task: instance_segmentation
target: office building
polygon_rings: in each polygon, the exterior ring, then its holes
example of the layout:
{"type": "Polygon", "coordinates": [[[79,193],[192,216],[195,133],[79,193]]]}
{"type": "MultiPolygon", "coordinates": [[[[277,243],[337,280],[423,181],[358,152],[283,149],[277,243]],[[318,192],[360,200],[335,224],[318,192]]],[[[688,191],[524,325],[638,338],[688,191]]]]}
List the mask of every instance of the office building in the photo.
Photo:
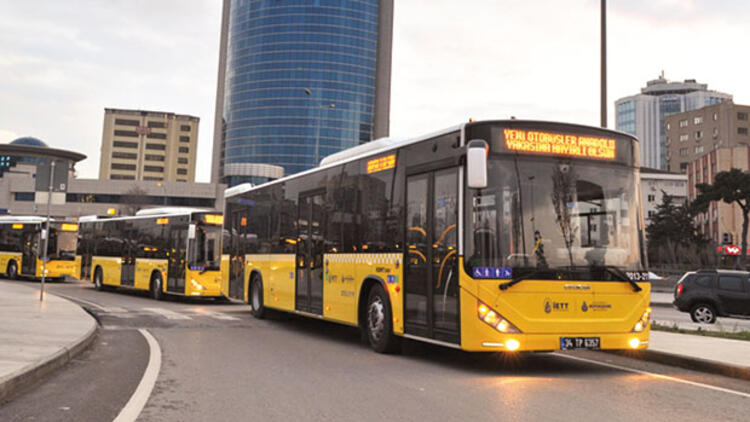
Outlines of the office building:
{"type": "Polygon", "coordinates": [[[195,176],[199,121],[198,117],[167,112],[116,109],[106,108],[104,117],[99,177],[101,179],[159,181],[194,182],[195,176]]]}
{"type": "MultiPolygon", "coordinates": [[[[696,158],[687,165],[688,188],[688,197],[690,201],[694,200],[700,192],[695,186],[702,183],[713,184],[717,173],[735,168],[739,169],[745,172],[750,171],[750,146],[745,145],[730,147],[724,147],[710,151],[696,158]]],[[[702,232],[707,235],[717,244],[728,243],[734,243],[738,245],[741,243],[742,224],[743,220],[740,208],[735,204],[728,204],[721,201],[715,201],[710,204],[707,212],[697,218],[702,232]]]]}
{"type": "Polygon", "coordinates": [[[321,0],[313,2],[273,2],[257,0],[224,0],[216,106],[212,179],[234,185],[246,181],[258,183],[286,174],[293,174],[316,166],[324,156],[388,135],[389,121],[393,0],[321,0]]]}
{"type": "Polygon", "coordinates": [[[647,86],[641,89],[641,94],[621,98],[615,102],[616,110],[616,129],[634,135],[640,140],[641,164],[645,167],[660,169],[666,169],[665,120],[667,116],[677,113],[697,109],[723,101],[732,99],[732,95],[708,90],[707,84],[701,84],[692,79],[688,79],[683,82],[671,82],[665,79],[663,73],[659,78],[647,82],[647,86]]]}
{"type": "Polygon", "coordinates": [[[667,169],[674,172],[687,172],[687,166],[697,158],[712,150],[727,147],[750,144],[750,106],[735,104],[731,101],[726,101],[721,103],[682,113],[675,114],[666,118],[665,131],[667,153],[666,158],[667,169]]]}
{"type": "Polygon", "coordinates": [[[105,215],[109,209],[114,209],[117,215],[131,215],[139,209],[157,207],[187,207],[211,210],[222,210],[225,185],[220,184],[167,181],[79,179],[75,177],[75,163],[85,159],[85,155],[76,152],[50,148],[43,141],[25,136],[7,144],[0,144],[0,214],[46,216],[48,191],[39,189],[39,165],[51,159],[55,160],[58,166],[64,165],[69,172],[64,188],[53,192],[50,198],[50,214],[57,217],[77,217],[83,215],[105,215]]]}

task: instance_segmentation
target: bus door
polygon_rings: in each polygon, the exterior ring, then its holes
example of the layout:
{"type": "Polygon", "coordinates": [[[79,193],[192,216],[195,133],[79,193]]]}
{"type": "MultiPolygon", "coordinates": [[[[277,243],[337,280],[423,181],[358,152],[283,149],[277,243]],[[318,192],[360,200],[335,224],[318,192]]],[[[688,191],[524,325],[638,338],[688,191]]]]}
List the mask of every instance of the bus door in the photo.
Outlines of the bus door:
{"type": "Polygon", "coordinates": [[[412,335],[434,339],[459,345],[459,303],[457,234],[458,230],[458,168],[452,168],[407,176],[406,251],[404,274],[404,286],[405,332],[412,335]]]}
{"type": "Polygon", "coordinates": [[[167,292],[185,293],[185,277],[187,234],[187,226],[182,224],[170,225],[169,240],[169,252],[167,286],[167,292]]]}
{"type": "Polygon", "coordinates": [[[133,287],[135,279],[136,241],[134,234],[134,228],[131,222],[125,221],[121,221],[122,227],[121,232],[123,237],[122,241],[123,248],[122,252],[121,275],[120,286],[126,286],[133,287]]]}
{"type": "Polygon", "coordinates": [[[248,221],[248,217],[240,212],[235,212],[230,215],[231,221],[231,233],[230,233],[228,249],[230,257],[229,268],[229,296],[233,298],[244,300],[244,264],[245,258],[242,237],[247,231],[248,221]]]}
{"type": "Polygon", "coordinates": [[[318,191],[313,193],[300,194],[298,205],[298,237],[296,261],[297,268],[295,309],[301,311],[322,315],[323,295],[323,257],[324,249],[323,232],[325,225],[324,203],[325,197],[325,191],[318,191]]]}
{"type": "Polygon", "coordinates": [[[24,225],[23,236],[23,248],[21,269],[20,273],[27,275],[36,276],[36,269],[37,257],[41,253],[39,241],[40,237],[39,233],[42,229],[41,225],[30,225],[28,230],[24,225]]]}

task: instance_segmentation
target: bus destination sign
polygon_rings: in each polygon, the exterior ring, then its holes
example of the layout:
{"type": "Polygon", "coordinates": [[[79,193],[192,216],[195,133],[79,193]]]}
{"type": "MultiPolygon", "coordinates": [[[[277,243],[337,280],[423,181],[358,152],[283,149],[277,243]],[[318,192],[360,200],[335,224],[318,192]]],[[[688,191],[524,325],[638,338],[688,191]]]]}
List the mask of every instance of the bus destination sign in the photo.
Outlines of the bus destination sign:
{"type": "Polygon", "coordinates": [[[571,134],[529,130],[511,129],[503,129],[506,148],[511,151],[550,155],[607,160],[616,160],[616,139],[571,134]]]}
{"type": "Polygon", "coordinates": [[[367,161],[367,174],[369,174],[394,168],[396,164],[396,158],[395,154],[385,156],[367,161]]]}

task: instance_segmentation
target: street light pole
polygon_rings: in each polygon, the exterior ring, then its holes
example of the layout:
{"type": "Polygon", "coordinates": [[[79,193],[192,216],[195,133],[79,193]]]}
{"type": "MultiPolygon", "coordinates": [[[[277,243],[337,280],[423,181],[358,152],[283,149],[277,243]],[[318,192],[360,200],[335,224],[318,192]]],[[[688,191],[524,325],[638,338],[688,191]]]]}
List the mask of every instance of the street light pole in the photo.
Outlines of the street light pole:
{"type": "Polygon", "coordinates": [[[43,234],[43,259],[41,283],[40,297],[40,301],[43,301],[44,297],[45,281],[47,269],[48,250],[50,231],[50,214],[51,196],[53,189],[53,179],[55,168],[55,161],[51,159],[47,204],[45,227],[43,234]]]}
{"type": "Polygon", "coordinates": [[[606,128],[607,126],[607,81],[606,45],[606,0],[601,0],[601,127],[606,128]]]}

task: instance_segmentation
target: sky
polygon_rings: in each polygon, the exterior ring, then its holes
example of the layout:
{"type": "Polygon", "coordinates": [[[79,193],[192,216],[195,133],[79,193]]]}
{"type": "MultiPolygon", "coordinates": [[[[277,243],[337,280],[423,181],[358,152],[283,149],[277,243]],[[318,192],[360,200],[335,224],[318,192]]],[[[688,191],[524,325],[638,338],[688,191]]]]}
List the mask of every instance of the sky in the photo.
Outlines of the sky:
{"type": "MultiPolygon", "coordinates": [[[[167,111],[201,117],[196,181],[208,182],[210,177],[221,11],[221,0],[0,0],[0,144],[24,135],[38,137],[52,147],[80,151],[89,157],[77,165],[78,177],[97,178],[104,108],[125,108],[167,111]]],[[[600,0],[465,0],[395,0],[390,136],[405,137],[423,135],[473,119],[516,117],[599,125],[600,0]]],[[[750,39],[750,2],[742,0],[608,0],[608,124],[614,129],[614,100],[634,94],[663,71],[668,80],[696,79],[715,90],[732,94],[737,104],[750,104],[750,56],[747,52],[750,39]]]]}

